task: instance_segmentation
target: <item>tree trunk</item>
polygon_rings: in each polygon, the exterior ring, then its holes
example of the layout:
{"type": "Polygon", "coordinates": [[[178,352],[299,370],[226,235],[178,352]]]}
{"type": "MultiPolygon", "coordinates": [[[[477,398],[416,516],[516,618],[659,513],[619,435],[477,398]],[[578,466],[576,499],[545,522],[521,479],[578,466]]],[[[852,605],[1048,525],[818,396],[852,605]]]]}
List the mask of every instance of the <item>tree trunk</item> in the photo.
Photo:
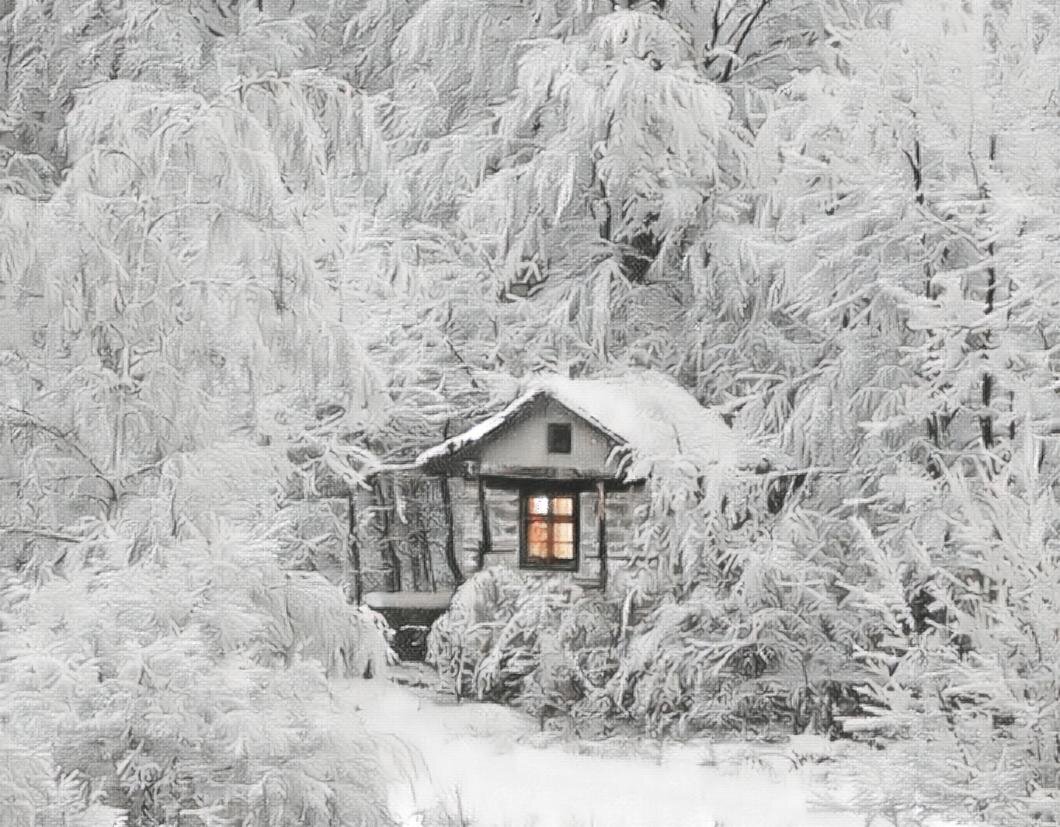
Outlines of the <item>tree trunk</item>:
{"type": "Polygon", "coordinates": [[[404,528],[402,535],[400,546],[408,559],[413,591],[421,591],[421,585],[422,565],[414,531],[408,522],[403,522],[404,528]]]}
{"type": "MultiPolygon", "coordinates": [[[[981,403],[984,409],[980,417],[980,430],[984,447],[988,450],[995,445],[994,428],[994,417],[990,410],[993,399],[994,382],[992,374],[988,371],[984,371],[981,387],[981,403]]],[[[995,254],[995,245],[992,240],[987,246],[987,253],[990,263],[987,267],[987,285],[985,297],[985,315],[994,313],[997,282],[997,273],[993,261],[995,254]]],[[[988,159],[992,164],[996,159],[997,139],[995,134],[989,137],[988,159]]],[[[984,184],[979,185],[979,195],[984,201],[990,196],[984,184]]],[[[988,327],[984,339],[984,345],[989,347],[991,331],[988,327]]]]}
{"type": "Polygon", "coordinates": [[[492,541],[489,518],[484,485],[482,479],[478,476],[477,481],[478,502],[481,524],[481,538],[478,551],[477,567],[479,571],[483,570],[485,563],[485,555],[492,551],[492,541]]]}
{"type": "Polygon", "coordinates": [[[402,480],[396,476],[391,476],[390,481],[392,511],[387,511],[393,515],[390,522],[391,534],[391,543],[396,559],[407,559],[412,591],[421,592],[421,583],[422,567],[417,543],[415,521],[415,488],[410,491],[405,490],[402,480]]]}
{"type": "Polygon", "coordinates": [[[361,605],[363,594],[363,579],[359,538],[357,534],[357,520],[355,504],[355,495],[351,491],[347,496],[347,523],[348,527],[347,546],[347,559],[350,570],[353,602],[357,605],[361,605]]]}
{"type": "Polygon", "coordinates": [[[455,585],[458,587],[465,581],[459,566],[459,562],[456,555],[452,495],[448,476],[442,474],[439,478],[445,521],[445,559],[455,585]]]}
{"type": "Polygon", "coordinates": [[[430,520],[428,498],[430,485],[419,479],[416,486],[416,507],[414,512],[416,545],[418,549],[418,559],[421,571],[421,575],[425,590],[436,591],[437,586],[434,574],[430,540],[430,520]]]}
{"type": "Polygon", "coordinates": [[[401,591],[402,586],[401,567],[392,534],[391,522],[389,514],[389,507],[383,485],[377,476],[373,483],[373,489],[380,512],[381,522],[383,556],[388,568],[387,586],[390,591],[401,591]]]}
{"type": "MultiPolygon", "coordinates": [[[[922,207],[925,202],[922,150],[919,138],[914,138],[912,152],[902,149],[911,170],[915,204],[922,207]]],[[[936,298],[936,292],[933,281],[935,273],[929,255],[927,232],[922,232],[920,236],[920,245],[924,255],[924,295],[930,302],[936,298]]],[[[925,425],[929,442],[938,451],[942,446],[942,440],[945,424],[938,411],[928,414],[925,425]]],[[[935,477],[941,474],[942,463],[937,454],[929,452],[926,464],[929,474],[935,477]]],[[[929,339],[934,336],[934,329],[925,331],[929,339]]]]}

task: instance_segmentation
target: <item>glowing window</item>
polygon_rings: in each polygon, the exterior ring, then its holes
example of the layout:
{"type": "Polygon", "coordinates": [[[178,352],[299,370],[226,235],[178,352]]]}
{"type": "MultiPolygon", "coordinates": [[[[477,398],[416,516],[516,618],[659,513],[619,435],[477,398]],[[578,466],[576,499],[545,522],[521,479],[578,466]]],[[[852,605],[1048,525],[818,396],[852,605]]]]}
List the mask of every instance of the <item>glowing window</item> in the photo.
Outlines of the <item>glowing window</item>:
{"type": "Polygon", "coordinates": [[[524,494],[524,546],[523,565],[530,567],[546,568],[551,567],[572,569],[576,567],[577,536],[576,531],[576,493],[549,494],[545,493],[524,494]]]}

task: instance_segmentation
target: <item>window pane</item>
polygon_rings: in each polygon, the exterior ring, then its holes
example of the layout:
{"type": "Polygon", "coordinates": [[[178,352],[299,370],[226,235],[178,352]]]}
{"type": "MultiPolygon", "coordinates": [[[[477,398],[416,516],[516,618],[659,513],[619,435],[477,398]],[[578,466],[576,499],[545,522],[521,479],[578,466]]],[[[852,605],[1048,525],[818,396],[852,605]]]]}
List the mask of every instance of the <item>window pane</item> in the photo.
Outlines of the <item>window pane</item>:
{"type": "Polygon", "coordinates": [[[539,520],[531,520],[528,524],[528,540],[532,542],[547,543],[549,538],[548,531],[549,527],[547,521],[539,520]]]}
{"type": "Polygon", "coordinates": [[[573,498],[569,497],[557,497],[552,499],[553,511],[554,515],[569,516],[573,515],[573,498]]]}
{"type": "Polygon", "coordinates": [[[555,564],[565,568],[576,559],[576,529],[574,522],[577,503],[574,495],[565,492],[557,495],[542,493],[525,496],[524,515],[524,540],[523,561],[535,568],[555,564]]]}
{"type": "Polygon", "coordinates": [[[528,544],[527,552],[528,558],[538,560],[547,560],[549,557],[549,549],[547,543],[530,541],[528,544]]]}
{"type": "Polygon", "coordinates": [[[527,528],[527,534],[528,556],[534,558],[540,558],[545,559],[549,557],[549,527],[547,522],[536,520],[529,522],[527,528]]]}
{"type": "Polygon", "coordinates": [[[545,496],[535,496],[530,498],[529,505],[529,513],[536,515],[546,515],[549,511],[549,498],[545,496]]]}
{"type": "Polygon", "coordinates": [[[550,423],[547,427],[547,432],[548,452],[552,453],[571,454],[571,427],[569,423],[550,423]]]}

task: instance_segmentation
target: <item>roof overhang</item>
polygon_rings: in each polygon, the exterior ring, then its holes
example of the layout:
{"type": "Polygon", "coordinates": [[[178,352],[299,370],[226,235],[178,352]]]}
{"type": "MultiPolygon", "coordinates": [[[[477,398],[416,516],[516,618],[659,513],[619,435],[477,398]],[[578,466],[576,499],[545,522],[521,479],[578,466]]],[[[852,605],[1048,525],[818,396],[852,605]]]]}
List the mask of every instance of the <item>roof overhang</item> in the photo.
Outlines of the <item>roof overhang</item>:
{"type": "Polygon", "coordinates": [[[429,473],[449,473],[458,469],[460,463],[473,458],[477,449],[497,436],[500,431],[517,421],[543,399],[548,399],[550,403],[557,405],[602,434],[616,446],[625,444],[625,440],[613,432],[588,413],[557,398],[545,388],[537,388],[520,396],[500,411],[473,427],[426,450],[419,455],[413,465],[429,473]]]}

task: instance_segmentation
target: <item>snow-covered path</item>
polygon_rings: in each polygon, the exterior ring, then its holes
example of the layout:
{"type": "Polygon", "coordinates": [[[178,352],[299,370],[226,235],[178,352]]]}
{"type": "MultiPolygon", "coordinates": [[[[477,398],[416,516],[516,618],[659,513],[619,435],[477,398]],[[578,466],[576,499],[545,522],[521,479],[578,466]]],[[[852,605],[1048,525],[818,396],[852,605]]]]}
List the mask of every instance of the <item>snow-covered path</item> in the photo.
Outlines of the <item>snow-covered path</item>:
{"type": "Polygon", "coordinates": [[[421,823],[417,814],[442,802],[455,821],[477,827],[572,827],[586,825],[614,827],[692,827],[863,827],[865,818],[814,807],[811,800],[829,786],[820,766],[806,766],[796,771],[788,758],[792,746],[752,749],[741,745],[712,746],[707,742],[663,746],[641,740],[623,745],[545,739],[528,716],[503,706],[466,702],[458,704],[427,690],[412,689],[387,681],[347,681],[337,696],[343,709],[357,709],[372,733],[395,736],[420,754],[426,767],[413,782],[394,786],[391,804],[409,826],[421,823]]]}

